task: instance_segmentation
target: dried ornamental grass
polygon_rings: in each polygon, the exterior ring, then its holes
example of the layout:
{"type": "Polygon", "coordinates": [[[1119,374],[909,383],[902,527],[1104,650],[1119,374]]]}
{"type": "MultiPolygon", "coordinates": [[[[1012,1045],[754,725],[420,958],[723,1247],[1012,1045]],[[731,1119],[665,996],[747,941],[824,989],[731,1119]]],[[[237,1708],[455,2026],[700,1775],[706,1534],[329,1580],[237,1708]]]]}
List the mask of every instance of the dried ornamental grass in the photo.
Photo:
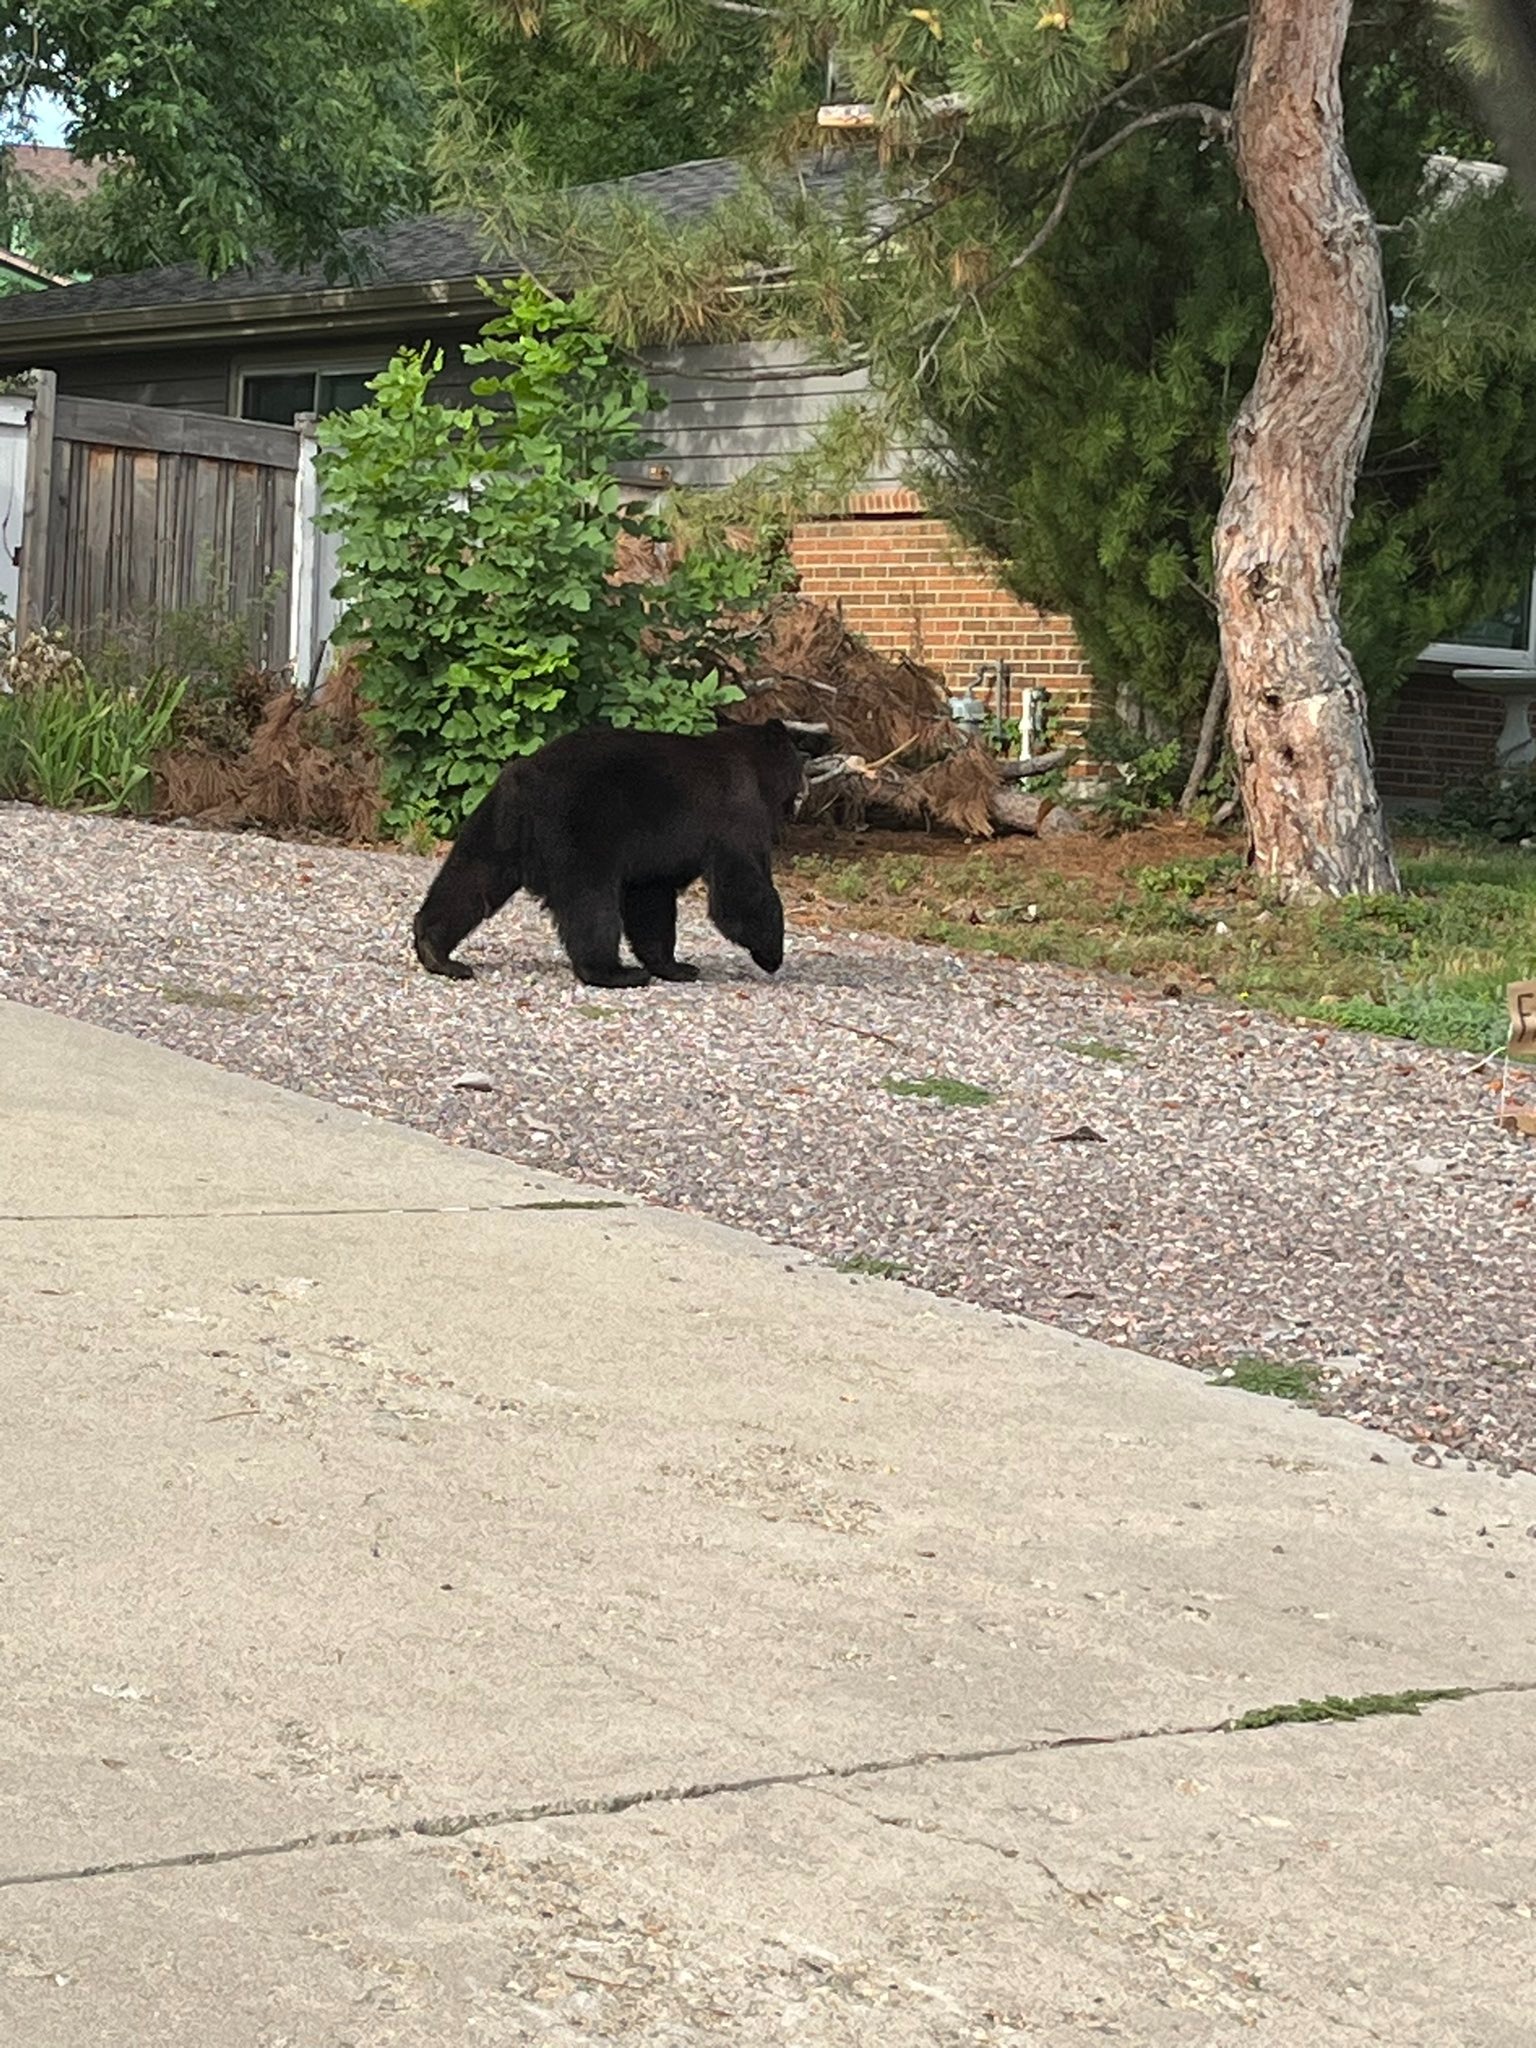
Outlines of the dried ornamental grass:
{"type": "Polygon", "coordinates": [[[378,764],[363,718],[358,692],[361,680],[355,649],[343,651],[320,694],[305,703],[291,686],[280,686],[269,695],[244,750],[232,755],[196,742],[162,758],[159,768],[161,810],[168,814],[214,827],[262,827],[273,830],[311,832],[363,842],[376,836],[382,804],[378,764]]]}

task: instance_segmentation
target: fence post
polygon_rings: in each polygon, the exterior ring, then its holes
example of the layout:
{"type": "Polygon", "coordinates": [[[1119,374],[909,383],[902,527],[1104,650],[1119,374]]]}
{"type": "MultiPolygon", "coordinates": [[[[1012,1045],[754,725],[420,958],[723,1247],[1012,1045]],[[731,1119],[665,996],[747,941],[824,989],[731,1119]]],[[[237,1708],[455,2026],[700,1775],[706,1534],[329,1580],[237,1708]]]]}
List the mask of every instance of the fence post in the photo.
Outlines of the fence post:
{"type": "Polygon", "coordinates": [[[315,643],[318,592],[315,587],[320,564],[320,537],[317,522],[320,505],[316,458],[317,450],[316,416],[302,413],[293,422],[298,435],[291,573],[290,656],[295,687],[301,698],[308,696],[318,680],[313,672],[320,652],[315,643]]]}
{"type": "Polygon", "coordinates": [[[45,619],[49,529],[52,500],[55,412],[58,379],[51,370],[35,371],[33,398],[27,421],[27,465],[18,581],[15,644],[18,649],[45,619]]]}

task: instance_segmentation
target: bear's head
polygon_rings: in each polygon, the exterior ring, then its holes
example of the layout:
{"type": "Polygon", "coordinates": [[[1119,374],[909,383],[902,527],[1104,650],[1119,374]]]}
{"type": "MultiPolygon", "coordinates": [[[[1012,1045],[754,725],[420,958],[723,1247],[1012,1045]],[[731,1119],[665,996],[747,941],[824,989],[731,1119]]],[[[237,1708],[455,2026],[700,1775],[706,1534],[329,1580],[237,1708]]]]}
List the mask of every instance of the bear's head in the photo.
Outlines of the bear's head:
{"type": "Polygon", "coordinates": [[[771,779],[763,785],[775,814],[786,822],[794,819],[805,791],[805,770],[807,761],[831,753],[835,744],[826,726],[773,718],[754,729],[772,737],[771,779]]]}

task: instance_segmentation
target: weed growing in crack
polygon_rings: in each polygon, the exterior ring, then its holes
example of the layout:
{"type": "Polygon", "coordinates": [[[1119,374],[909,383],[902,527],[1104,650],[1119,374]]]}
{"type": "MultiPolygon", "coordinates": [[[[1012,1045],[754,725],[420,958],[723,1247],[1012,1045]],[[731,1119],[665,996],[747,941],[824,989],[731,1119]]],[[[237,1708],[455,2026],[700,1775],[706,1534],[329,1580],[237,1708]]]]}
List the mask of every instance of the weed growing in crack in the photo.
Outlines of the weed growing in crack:
{"type": "Polygon", "coordinates": [[[1306,1405],[1315,1405],[1320,1391],[1321,1375],[1319,1367],[1309,1363],[1288,1363],[1245,1354],[1209,1377],[1209,1384],[1223,1388],[1231,1388],[1306,1405]]]}
{"type": "Polygon", "coordinates": [[[854,1255],[836,1262],[836,1270],[850,1274],[895,1280],[904,1277],[908,1269],[899,1262],[860,1255],[854,1255]]]}
{"type": "Polygon", "coordinates": [[[1327,1696],[1322,1700],[1305,1700],[1250,1710],[1224,1725],[1231,1731],[1258,1729],[1291,1723],[1351,1722],[1382,1715],[1418,1715],[1425,1704],[1466,1699],[1471,1693],[1471,1688],[1445,1688],[1437,1689],[1412,1689],[1394,1694],[1371,1694],[1351,1697],[1327,1696]]]}

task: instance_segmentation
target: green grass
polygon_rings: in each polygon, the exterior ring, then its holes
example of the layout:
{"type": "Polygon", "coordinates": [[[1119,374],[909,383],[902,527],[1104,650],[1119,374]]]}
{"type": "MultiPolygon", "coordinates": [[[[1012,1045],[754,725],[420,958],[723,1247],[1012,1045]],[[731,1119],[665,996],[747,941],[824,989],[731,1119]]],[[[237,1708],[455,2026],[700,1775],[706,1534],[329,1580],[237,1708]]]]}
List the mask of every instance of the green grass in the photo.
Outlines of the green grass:
{"type": "Polygon", "coordinates": [[[1467,1698],[1471,1688],[1440,1688],[1348,1697],[1328,1696],[1321,1700],[1306,1700],[1251,1710],[1225,1724],[1230,1731],[1258,1729],[1292,1723],[1351,1722],[1383,1715],[1418,1715],[1424,1705],[1467,1698]]]}
{"type": "Polygon", "coordinates": [[[995,1092],[971,1083],[945,1076],[930,1076],[915,1081],[888,1077],[881,1084],[890,1095],[937,1101],[948,1107],[980,1107],[995,1100],[995,1092]]]}
{"type": "Polygon", "coordinates": [[[1307,1405],[1316,1402],[1321,1378],[1318,1367],[1307,1363],[1289,1363],[1244,1355],[1210,1379],[1210,1384],[1222,1388],[1235,1389],[1307,1405]]]}
{"type": "Polygon", "coordinates": [[[836,1270],[849,1274],[895,1280],[904,1277],[908,1269],[899,1262],[860,1255],[854,1255],[836,1262],[836,1270]]]}
{"type": "Polygon", "coordinates": [[[978,953],[1137,977],[1185,995],[1214,994],[1295,1019],[1483,1053],[1502,1045],[1506,1024],[1505,985],[1536,974],[1536,852],[1492,844],[1407,841],[1398,847],[1405,894],[1304,906],[1283,906],[1254,881],[1234,853],[1190,830],[1163,827],[1109,841],[1003,842],[971,850],[937,844],[926,856],[865,852],[801,857],[787,878],[843,923],[978,953]]]}
{"type": "Polygon", "coordinates": [[[1083,1059],[1114,1063],[1130,1061],[1135,1057],[1128,1049],[1114,1046],[1099,1040],[1091,1038],[1082,1040],[1063,1042],[1062,1049],[1083,1059]]]}
{"type": "Polygon", "coordinates": [[[234,991],[200,989],[190,985],[162,984],[158,992],[165,1001],[196,1007],[240,1013],[254,1012],[271,1006],[268,999],[234,991]]]}

